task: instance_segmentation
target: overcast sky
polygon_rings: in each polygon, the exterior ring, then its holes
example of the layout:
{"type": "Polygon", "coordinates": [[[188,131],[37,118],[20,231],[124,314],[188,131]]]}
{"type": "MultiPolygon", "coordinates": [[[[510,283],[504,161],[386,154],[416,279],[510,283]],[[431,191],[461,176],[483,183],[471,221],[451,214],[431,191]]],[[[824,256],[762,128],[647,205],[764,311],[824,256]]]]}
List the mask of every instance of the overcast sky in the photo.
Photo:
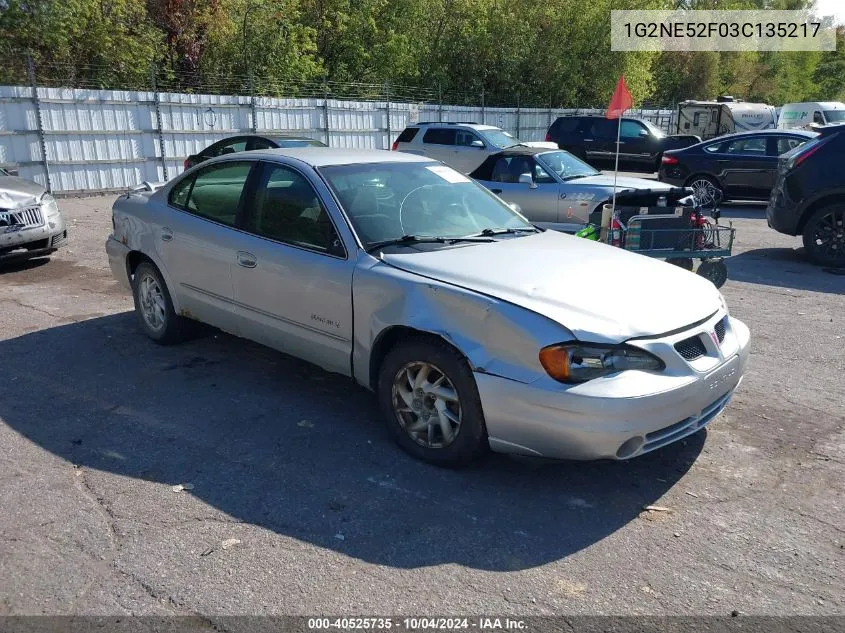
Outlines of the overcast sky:
{"type": "Polygon", "coordinates": [[[822,16],[833,15],[838,24],[845,24],[845,0],[816,0],[816,5],[817,13],[822,16]]]}

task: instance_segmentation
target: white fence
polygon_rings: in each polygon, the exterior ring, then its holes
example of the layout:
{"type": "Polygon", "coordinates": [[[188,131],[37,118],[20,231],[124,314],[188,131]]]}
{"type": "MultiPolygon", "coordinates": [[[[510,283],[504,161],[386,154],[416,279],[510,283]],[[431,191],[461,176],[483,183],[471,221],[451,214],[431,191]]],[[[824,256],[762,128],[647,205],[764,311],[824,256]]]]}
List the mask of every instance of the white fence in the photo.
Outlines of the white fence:
{"type": "MultiPolygon", "coordinates": [[[[492,108],[371,101],[349,101],[307,98],[303,99],[161,93],[138,91],[93,90],[0,86],[0,167],[41,184],[54,192],[75,193],[122,190],[145,181],[164,181],[182,172],[184,158],[227,136],[246,132],[306,135],[335,147],[388,149],[405,126],[420,121],[472,121],[499,126],[523,140],[541,140],[555,117],[577,113],[597,113],[601,110],[492,108]]],[[[674,124],[674,110],[642,110],[631,113],[650,120],[668,131],[674,124]]]]}

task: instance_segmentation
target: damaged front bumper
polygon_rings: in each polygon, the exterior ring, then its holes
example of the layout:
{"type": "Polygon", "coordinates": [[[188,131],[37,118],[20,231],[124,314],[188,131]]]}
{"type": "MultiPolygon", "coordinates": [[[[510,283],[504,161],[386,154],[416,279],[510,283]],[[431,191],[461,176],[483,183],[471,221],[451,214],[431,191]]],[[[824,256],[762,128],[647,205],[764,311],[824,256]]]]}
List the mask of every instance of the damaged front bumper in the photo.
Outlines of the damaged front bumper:
{"type": "Polygon", "coordinates": [[[49,215],[43,205],[11,210],[0,210],[0,261],[5,261],[49,255],[67,244],[68,236],[66,223],[62,215],[56,211],[49,215]]]}

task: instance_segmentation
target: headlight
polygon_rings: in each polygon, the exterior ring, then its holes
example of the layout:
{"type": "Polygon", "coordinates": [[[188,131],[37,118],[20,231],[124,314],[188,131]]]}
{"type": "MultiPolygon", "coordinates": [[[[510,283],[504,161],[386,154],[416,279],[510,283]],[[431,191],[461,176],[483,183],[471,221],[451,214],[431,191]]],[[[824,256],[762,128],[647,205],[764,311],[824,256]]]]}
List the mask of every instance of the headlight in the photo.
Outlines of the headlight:
{"type": "Polygon", "coordinates": [[[45,213],[46,217],[50,218],[58,216],[59,212],[57,204],[55,199],[50,193],[45,193],[41,198],[40,203],[45,213]]]}
{"type": "Polygon", "coordinates": [[[569,383],[579,383],[626,370],[656,371],[664,369],[665,365],[661,360],[644,351],[628,346],[608,346],[579,343],[567,343],[545,347],[539,352],[539,360],[549,376],[560,382],[569,383]]]}

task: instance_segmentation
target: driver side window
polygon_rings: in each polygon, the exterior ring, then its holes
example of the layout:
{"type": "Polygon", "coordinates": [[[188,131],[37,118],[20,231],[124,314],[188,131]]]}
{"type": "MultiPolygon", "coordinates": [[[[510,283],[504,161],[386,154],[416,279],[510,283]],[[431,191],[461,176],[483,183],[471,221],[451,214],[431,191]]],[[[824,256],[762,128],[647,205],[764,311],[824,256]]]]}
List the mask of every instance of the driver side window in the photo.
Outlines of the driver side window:
{"type": "Polygon", "coordinates": [[[474,141],[480,141],[481,139],[474,134],[468,131],[464,130],[457,130],[456,135],[455,144],[459,146],[465,146],[463,147],[471,146],[474,141]]]}
{"type": "Polygon", "coordinates": [[[534,163],[534,180],[536,184],[552,184],[556,182],[554,178],[535,160],[534,163]]]}
{"type": "Polygon", "coordinates": [[[623,120],[621,124],[620,138],[633,139],[640,138],[641,132],[645,131],[645,128],[637,122],[628,120],[623,120]]]}

